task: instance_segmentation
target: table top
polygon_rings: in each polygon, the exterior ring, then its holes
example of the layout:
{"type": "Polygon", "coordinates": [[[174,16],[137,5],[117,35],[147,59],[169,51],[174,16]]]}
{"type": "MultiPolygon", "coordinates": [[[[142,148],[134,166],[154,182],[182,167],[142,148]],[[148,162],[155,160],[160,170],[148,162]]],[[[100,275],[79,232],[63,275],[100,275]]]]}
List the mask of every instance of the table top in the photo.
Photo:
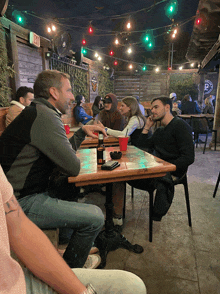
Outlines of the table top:
{"type": "MultiPolygon", "coordinates": [[[[79,175],[75,177],[69,177],[68,180],[69,183],[75,183],[76,186],[83,186],[87,185],[96,184],[116,182],[147,178],[162,177],[168,172],[176,170],[176,166],[160,159],[150,154],[139,149],[134,146],[128,146],[127,151],[123,151],[121,159],[117,160],[121,165],[115,169],[111,171],[101,170],[101,166],[97,166],[96,148],[86,149],[79,149],[77,152],[78,159],[79,157],[81,161],[81,167],[79,175]]],[[[111,160],[110,155],[110,151],[119,151],[119,147],[107,147],[106,150],[106,161],[111,160]]]]}
{"type": "MultiPolygon", "coordinates": [[[[81,143],[80,148],[93,148],[98,146],[98,137],[97,139],[89,137],[86,136],[84,141],[81,143]]],[[[107,146],[117,146],[119,145],[119,141],[118,138],[111,136],[106,137],[108,138],[104,138],[104,145],[107,146]]],[[[67,136],[68,139],[73,136],[74,132],[70,132],[67,136]]]]}
{"type": "Polygon", "coordinates": [[[178,115],[178,117],[183,118],[187,118],[196,117],[200,118],[204,117],[212,119],[213,117],[214,119],[214,114],[180,114],[182,115],[178,115]]]}

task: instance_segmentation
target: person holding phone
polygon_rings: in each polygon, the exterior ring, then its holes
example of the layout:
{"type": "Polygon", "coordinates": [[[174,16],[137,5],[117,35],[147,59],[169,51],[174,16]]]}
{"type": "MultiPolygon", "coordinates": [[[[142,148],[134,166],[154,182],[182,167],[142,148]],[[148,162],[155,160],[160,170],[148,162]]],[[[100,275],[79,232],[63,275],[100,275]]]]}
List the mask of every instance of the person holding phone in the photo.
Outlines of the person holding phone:
{"type": "Polygon", "coordinates": [[[152,99],[151,103],[151,115],[148,117],[145,125],[137,143],[137,146],[172,164],[176,165],[176,171],[168,174],[164,177],[160,178],[129,181],[128,183],[132,186],[138,189],[149,191],[150,189],[155,190],[156,188],[156,193],[153,212],[153,220],[158,221],[166,214],[172,202],[174,194],[174,182],[177,178],[181,178],[187,171],[189,165],[193,163],[195,155],[191,128],[184,120],[172,115],[172,100],[168,97],[163,96],[152,99]],[[160,123],[160,127],[157,128],[153,134],[150,132],[151,128],[158,122],[160,123]]]}

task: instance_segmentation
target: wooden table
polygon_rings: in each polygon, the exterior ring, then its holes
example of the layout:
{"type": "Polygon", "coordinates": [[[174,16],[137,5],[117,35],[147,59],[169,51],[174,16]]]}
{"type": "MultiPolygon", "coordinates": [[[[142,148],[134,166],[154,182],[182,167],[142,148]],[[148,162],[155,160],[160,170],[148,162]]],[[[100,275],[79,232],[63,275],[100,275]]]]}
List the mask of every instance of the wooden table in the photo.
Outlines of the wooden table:
{"type": "MultiPolygon", "coordinates": [[[[97,238],[97,242],[96,245],[99,249],[102,260],[101,268],[105,266],[107,254],[110,251],[119,248],[124,248],[132,251],[136,253],[140,253],[143,252],[143,247],[137,244],[133,245],[122,235],[114,231],[114,225],[112,220],[113,212],[112,191],[112,183],[130,180],[152,178],[165,176],[164,175],[168,172],[176,170],[176,166],[157,158],[150,154],[139,149],[134,146],[128,146],[127,151],[124,151],[121,159],[117,160],[121,165],[112,171],[102,170],[100,166],[97,166],[96,148],[88,149],[78,149],[77,154],[81,161],[81,167],[79,175],[76,177],[68,177],[68,183],[75,183],[76,186],[83,186],[97,184],[106,183],[106,201],[105,205],[106,209],[106,214],[105,231],[102,231],[97,238]]],[[[119,147],[108,147],[106,150],[106,157],[107,161],[110,160],[109,152],[119,150],[119,147]]],[[[152,227],[148,228],[152,231],[152,227]]]]}
{"type": "MultiPolygon", "coordinates": [[[[98,146],[98,137],[97,139],[89,137],[86,136],[84,141],[81,143],[80,148],[94,148],[98,146]]],[[[119,144],[119,142],[118,138],[111,136],[106,137],[108,138],[104,138],[104,145],[107,146],[118,146],[119,144]]],[[[72,137],[74,133],[75,132],[70,132],[67,136],[68,139],[72,137]]]]}

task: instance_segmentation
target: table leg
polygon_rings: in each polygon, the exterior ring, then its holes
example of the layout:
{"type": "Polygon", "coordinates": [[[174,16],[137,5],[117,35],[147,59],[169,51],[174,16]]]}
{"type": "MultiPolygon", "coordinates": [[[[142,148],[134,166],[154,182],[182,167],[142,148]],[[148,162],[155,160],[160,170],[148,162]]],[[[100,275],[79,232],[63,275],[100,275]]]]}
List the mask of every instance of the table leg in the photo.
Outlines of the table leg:
{"type": "Polygon", "coordinates": [[[105,230],[101,232],[100,233],[96,239],[95,244],[98,247],[102,261],[99,267],[100,268],[104,268],[106,264],[106,260],[108,252],[111,251],[115,250],[119,248],[123,248],[136,253],[142,253],[143,251],[143,247],[137,244],[133,245],[122,235],[114,229],[114,226],[112,218],[113,218],[113,205],[114,207],[112,200],[112,183],[108,183],[107,185],[106,183],[106,201],[105,205],[106,209],[106,215],[105,230]]]}

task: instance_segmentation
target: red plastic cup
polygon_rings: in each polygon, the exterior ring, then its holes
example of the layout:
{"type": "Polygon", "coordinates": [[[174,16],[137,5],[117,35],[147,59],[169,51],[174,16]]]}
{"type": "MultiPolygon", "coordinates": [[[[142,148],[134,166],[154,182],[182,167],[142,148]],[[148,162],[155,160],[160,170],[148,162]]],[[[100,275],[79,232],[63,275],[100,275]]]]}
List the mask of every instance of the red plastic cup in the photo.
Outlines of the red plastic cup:
{"type": "Polygon", "coordinates": [[[123,136],[119,137],[118,136],[119,140],[120,151],[126,151],[127,149],[128,141],[128,137],[121,137],[123,136]]]}
{"type": "Polygon", "coordinates": [[[93,132],[93,134],[98,136],[99,135],[98,132],[93,132]]]}
{"type": "Polygon", "coordinates": [[[68,124],[64,124],[64,127],[67,135],[68,134],[70,133],[70,128],[68,124]]]}

